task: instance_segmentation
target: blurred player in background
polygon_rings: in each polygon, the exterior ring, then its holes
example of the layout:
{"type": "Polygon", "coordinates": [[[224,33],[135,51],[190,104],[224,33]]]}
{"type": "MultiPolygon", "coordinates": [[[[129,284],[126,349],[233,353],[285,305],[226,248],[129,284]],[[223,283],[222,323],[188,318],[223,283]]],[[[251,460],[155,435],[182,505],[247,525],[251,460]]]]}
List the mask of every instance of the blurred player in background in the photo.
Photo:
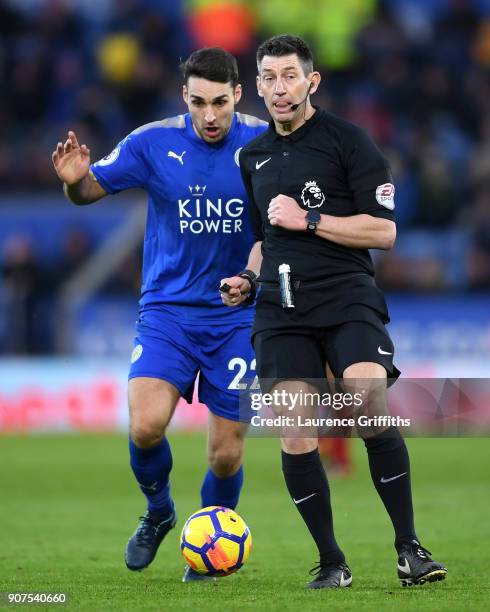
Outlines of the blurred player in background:
{"type": "MultiPolygon", "coordinates": [[[[318,437],[318,451],[324,468],[328,476],[346,477],[352,474],[352,458],[349,439],[345,437],[318,437]]],[[[335,377],[331,369],[327,363],[327,378],[330,384],[335,384],[335,377]]]]}
{"type": "MultiPolygon", "coordinates": [[[[139,313],[129,375],[130,438],[129,443],[130,463],[140,488],[147,500],[147,510],[126,547],[125,560],[129,570],[142,570],[152,562],[162,540],[178,521],[169,485],[172,455],[166,432],[177,403],[182,396],[191,403],[195,379],[199,372],[199,399],[209,407],[208,452],[209,467],[201,489],[201,506],[222,505],[233,509],[237,505],[243,480],[242,459],[246,424],[239,421],[238,404],[238,379],[255,367],[250,338],[253,307],[231,310],[224,306],[216,292],[217,280],[233,270],[244,268],[253,239],[247,208],[247,196],[240,177],[238,157],[241,148],[265,129],[266,124],[254,117],[234,112],[242,94],[235,57],[220,48],[208,48],[194,52],[181,66],[184,78],[183,98],[190,112],[145,125],[125,137],[110,154],[92,165],[89,151],[85,144],[80,145],[74,132],[69,132],[66,142],[58,144],[52,156],[55,169],[63,183],[66,196],[77,205],[90,204],[110,194],[138,186],[148,192],[148,212],[143,261],[143,280],[139,313]]],[[[200,579],[188,566],[183,581],[200,579]]]]}
{"type": "MultiPolygon", "coordinates": [[[[262,391],[281,389],[298,394],[318,387],[305,381],[314,381],[321,386],[327,375],[326,364],[345,387],[366,389],[376,409],[384,407],[388,375],[393,383],[400,373],[393,363],[394,346],[384,326],[389,320],[385,299],[375,283],[369,248],[391,249],[395,241],[394,188],[388,164],[370,138],[359,128],[312,105],[309,97],[318,89],[322,76],[314,69],[311,51],[303,39],[283,34],[265,41],[257,50],[258,90],[272,118],[269,129],[244,148],[240,157],[240,166],[249,197],[256,240],[248,267],[260,274],[261,290],[258,300],[253,339],[262,391]],[[286,261],[291,271],[291,292],[284,292],[278,276],[286,261]],[[256,260],[256,247],[261,244],[262,262],[256,260]],[[296,294],[293,310],[290,294],[296,294]]],[[[368,432],[359,429],[367,450],[372,480],[393,524],[398,561],[398,575],[403,586],[444,579],[447,570],[419,543],[414,526],[409,458],[406,445],[397,427],[378,427],[368,432]]],[[[319,456],[316,432],[296,436],[286,429],[282,436],[282,467],[288,491],[318,547],[320,559],[308,588],[316,589],[350,587],[353,576],[334,534],[329,486],[319,456]]],[[[249,280],[239,276],[222,280],[233,288],[221,298],[231,306],[239,304],[252,287],[249,280]]]]}
{"type": "Polygon", "coordinates": [[[344,477],[349,476],[352,472],[352,458],[348,438],[336,437],[322,437],[318,439],[318,448],[321,460],[328,475],[333,476],[344,477]]]}

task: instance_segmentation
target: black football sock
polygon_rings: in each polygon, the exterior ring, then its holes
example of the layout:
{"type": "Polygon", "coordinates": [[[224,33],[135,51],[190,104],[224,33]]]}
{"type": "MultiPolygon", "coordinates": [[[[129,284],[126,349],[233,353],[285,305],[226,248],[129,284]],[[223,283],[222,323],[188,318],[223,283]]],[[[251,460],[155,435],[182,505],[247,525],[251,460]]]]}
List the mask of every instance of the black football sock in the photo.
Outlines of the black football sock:
{"type": "Polygon", "coordinates": [[[303,454],[291,454],[282,452],[282,467],[288,491],[310,532],[318,548],[320,555],[320,562],[324,565],[338,561],[343,562],[345,558],[335,539],[333,525],[329,485],[317,449],[303,454]]]}
{"type": "Polygon", "coordinates": [[[395,532],[395,546],[398,550],[401,543],[417,539],[415,532],[411,489],[409,457],[405,442],[397,428],[392,427],[383,433],[364,440],[368,455],[371,477],[378,493],[391,519],[395,532]]]}

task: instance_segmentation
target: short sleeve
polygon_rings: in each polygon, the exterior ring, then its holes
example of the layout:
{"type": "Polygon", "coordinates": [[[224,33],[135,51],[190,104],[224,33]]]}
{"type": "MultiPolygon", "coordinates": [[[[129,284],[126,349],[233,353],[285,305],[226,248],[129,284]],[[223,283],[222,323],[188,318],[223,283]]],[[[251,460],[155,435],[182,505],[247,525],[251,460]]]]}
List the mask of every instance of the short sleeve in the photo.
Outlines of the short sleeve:
{"type": "Polygon", "coordinates": [[[99,183],[108,193],[113,194],[126,189],[140,187],[145,187],[149,175],[148,166],[143,155],[140,137],[134,134],[130,134],[116,146],[116,148],[108,155],[95,163],[91,165],[91,171],[99,183]]]}
{"type": "Polygon", "coordinates": [[[243,156],[243,150],[242,150],[239,157],[240,169],[242,180],[246,190],[248,198],[248,207],[252,229],[255,241],[262,241],[264,238],[261,215],[254,197],[252,185],[250,178],[250,174],[247,170],[242,158],[243,156]]]}
{"type": "Polygon", "coordinates": [[[358,130],[353,140],[347,160],[347,175],[349,186],[352,191],[355,204],[359,213],[363,213],[382,218],[386,218],[395,221],[394,211],[395,205],[394,199],[395,191],[391,172],[387,161],[369,136],[362,130],[358,130]]]}

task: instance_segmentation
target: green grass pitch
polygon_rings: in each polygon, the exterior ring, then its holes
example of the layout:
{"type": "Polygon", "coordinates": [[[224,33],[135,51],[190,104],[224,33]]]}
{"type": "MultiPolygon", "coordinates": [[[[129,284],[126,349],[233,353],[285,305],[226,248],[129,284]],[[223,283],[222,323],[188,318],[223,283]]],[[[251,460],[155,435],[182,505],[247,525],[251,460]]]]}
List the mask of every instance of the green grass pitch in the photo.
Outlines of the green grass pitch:
{"type": "MultiPolygon", "coordinates": [[[[320,610],[489,610],[489,580],[490,558],[490,439],[409,439],[417,530],[423,544],[433,551],[435,558],[445,562],[449,571],[445,582],[402,589],[398,583],[391,525],[370,480],[362,441],[353,441],[356,470],[351,479],[330,481],[337,535],[354,574],[353,588],[336,591],[305,591],[309,568],[317,561],[314,546],[286,493],[280,470],[279,442],[275,439],[251,439],[247,441],[245,484],[239,509],[253,533],[253,549],[249,562],[239,573],[211,584],[181,584],[183,564],[177,541],[185,518],[199,507],[199,487],[205,468],[205,440],[203,434],[171,434],[174,459],[172,486],[179,515],[178,527],[167,537],[151,567],[140,573],[130,573],[125,567],[123,557],[125,544],[144,508],[143,498],[135,486],[128,464],[126,436],[120,435],[0,437],[0,591],[23,592],[68,592],[70,599],[65,609],[90,610],[320,610]]],[[[37,605],[36,609],[64,608],[37,605]]]]}

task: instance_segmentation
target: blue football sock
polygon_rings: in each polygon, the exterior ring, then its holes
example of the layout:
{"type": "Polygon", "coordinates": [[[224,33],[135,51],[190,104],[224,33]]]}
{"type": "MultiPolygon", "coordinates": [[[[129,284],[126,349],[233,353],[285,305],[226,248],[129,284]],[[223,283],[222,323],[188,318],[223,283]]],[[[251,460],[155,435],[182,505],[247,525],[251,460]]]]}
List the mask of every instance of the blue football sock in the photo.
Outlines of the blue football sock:
{"type": "Polygon", "coordinates": [[[137,481],[148,502],[148,511],[162,518],[168,517],[173,511],[174,505],[170,493],[169,475],[172,468],[172,456],[170,446],[168,440],[164,437],[159,444],[149,449],[144,449],[138,448],[130,437],[129,441],[130,463],[137,481]]]}
{"type": "Polygon", "coordinates": [[[241,465],[239,469],[233,476],[222,478],[216,476],[212,470],[208,468],[201,490],[201,495],[202,507],[213,506],[223,506],[229,508],[234,509],[238,503],[239,497],[243,482],[243,468],[241,465]]]}

